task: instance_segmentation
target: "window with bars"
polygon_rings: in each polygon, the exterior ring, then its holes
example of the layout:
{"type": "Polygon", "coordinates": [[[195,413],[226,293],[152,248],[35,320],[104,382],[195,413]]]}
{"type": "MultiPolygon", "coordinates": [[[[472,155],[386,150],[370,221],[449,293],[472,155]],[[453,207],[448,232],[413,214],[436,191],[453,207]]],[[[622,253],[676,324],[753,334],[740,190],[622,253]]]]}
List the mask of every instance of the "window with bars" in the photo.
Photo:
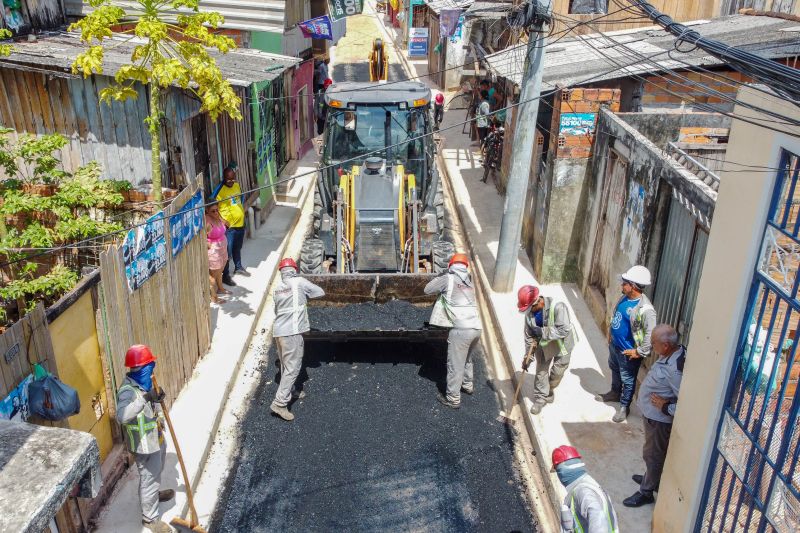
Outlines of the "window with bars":
{"type": "Polygon", "coordinates": [[[800,259],[800,157],[784,150],[781,157],[777,179],[748,303],[715,447],[695,530],[706,532],[748,531],[763,532],[800,532],[800,460],[798,412],[800,400],[797,390],[800,360],[795,340],[800,318],[800,301],[797,272],[800,259]]]}

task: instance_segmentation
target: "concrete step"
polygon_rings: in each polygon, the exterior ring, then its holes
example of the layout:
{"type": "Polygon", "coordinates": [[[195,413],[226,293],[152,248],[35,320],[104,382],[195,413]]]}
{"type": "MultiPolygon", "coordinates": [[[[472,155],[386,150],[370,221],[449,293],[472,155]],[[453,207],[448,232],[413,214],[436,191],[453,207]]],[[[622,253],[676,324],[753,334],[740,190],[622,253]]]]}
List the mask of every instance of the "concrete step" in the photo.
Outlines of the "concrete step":
{"type": "Polygon", "coordinates": [[[276,187],[275,192],[275,197],[276,203],[283,205],[297,205],[305,190],[305,187],[309,180],[300,178],[291,180],[276,187]]]}

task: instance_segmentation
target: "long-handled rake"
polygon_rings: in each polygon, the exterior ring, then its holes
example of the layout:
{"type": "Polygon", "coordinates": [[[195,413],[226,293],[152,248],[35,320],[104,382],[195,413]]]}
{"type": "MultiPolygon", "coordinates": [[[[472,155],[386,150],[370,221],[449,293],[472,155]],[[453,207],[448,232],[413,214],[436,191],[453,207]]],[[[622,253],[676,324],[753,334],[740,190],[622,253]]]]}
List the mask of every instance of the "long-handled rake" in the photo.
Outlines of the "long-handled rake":
{"type": "Polygon", "coordinates": [[[532,361],[533,354],[538,345],[538,341],[534,339],[531,344],[525,357],[522,364],[523,372],[518,382],[512,401],[507,407],[506,414],[501,414],[498,419],[499,420],[509,425],[514,425],[514,421],[511,415],[513,414],[513,410],[517,402],[521,388],[523,384],[525,376],[527,373],[527,369],[532,361]]]}

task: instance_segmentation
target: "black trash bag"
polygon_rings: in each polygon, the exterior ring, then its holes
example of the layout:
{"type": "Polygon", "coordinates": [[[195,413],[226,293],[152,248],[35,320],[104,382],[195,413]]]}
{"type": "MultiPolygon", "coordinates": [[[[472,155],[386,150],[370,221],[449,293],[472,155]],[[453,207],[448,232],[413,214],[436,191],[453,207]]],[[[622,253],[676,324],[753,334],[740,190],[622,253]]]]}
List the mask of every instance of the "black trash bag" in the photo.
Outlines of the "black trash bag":
{"type": "Polygon", "coordinates": [[[42,378],[33,380],[29,385],[28,392],[28,400],[30,412],[50,421],[58,421],[79,413],[80,409],[80,401],[76,390],[62,382],[54,376],[49,374],[42,378]]]}

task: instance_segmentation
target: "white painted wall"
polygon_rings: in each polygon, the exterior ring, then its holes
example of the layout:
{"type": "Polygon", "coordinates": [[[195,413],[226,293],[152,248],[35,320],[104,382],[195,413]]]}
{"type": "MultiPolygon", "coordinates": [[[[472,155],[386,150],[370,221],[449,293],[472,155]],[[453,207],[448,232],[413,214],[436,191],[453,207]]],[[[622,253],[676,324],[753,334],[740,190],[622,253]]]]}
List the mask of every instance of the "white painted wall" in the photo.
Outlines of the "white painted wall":
{"type": "MultiPolygon", "coordinates": [[[[741,323],[743,317],[775,180],[775,174],[758,169],[748,172],[742,170],[749,168],[727,165],[720,173],[721,183],[702,274],[685,369],[665,467],[653,519],[653,532],[683,532],[692,530],[698,510],[726,391],[741,323]]],[[[800,139],[734,119],[731,127],[727,155],[728,161],[766,167],[777,167],[781,147],[800,154],[800,139]]],[[[739,100],[800,119],[800,111],[781,99],[768,96],[748,86],[739,91],[739,100]]],[[[774,119],[737,104],[734,114],[776,127],[774,119]]],[[[794,133],[800,135],[800,128],[794,127],[794,133]]],[[[789,129],[781,124],[778,128],[789,129]]]]}

